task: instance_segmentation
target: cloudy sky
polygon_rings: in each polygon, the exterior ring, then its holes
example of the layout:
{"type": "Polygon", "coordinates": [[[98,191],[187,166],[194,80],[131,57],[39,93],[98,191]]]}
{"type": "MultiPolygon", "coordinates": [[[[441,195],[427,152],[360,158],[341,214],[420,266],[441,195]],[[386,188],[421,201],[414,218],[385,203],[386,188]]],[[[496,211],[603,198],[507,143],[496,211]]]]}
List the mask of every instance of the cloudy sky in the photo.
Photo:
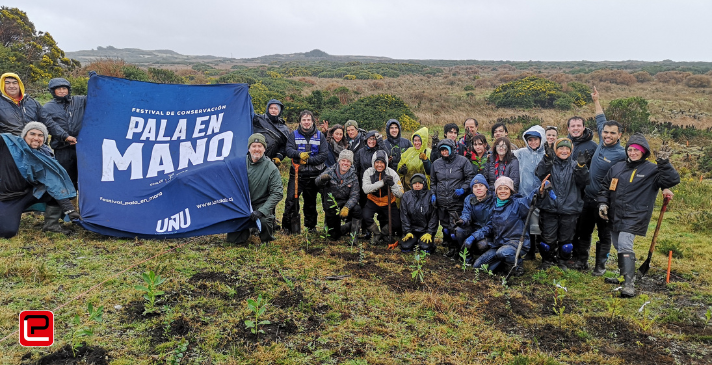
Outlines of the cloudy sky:
{"type": "Polygon", "coordinates": [[[17,7],[26,12],[38,30],[50,32],[64,51],[86,50],[109,45],[119,48],[170,49],[183,54],[223,56],[241,58],[280,53],[292,53],[320,49],[333,55],[363,55],[410,59],[545,60],[639,60],[712,61],[712,0],[706,0],[461,0],[306,0],[236,1],[200,0],[126,0],[113,1],[93,0],[4,0],[4,6],[17,7]]]}

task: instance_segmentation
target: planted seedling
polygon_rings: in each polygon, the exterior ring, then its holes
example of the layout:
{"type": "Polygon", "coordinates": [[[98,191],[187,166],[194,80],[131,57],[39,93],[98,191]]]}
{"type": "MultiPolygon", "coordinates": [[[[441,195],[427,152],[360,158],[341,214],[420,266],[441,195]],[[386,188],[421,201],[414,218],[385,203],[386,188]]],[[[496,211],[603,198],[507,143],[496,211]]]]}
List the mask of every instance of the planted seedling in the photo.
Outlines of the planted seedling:
{"type": "Polygon", "coordinates": [[[362,266],[364,265],[365,254],[364,249],[364,241],[362,240],[360,241],[359,242],[359,265],[362,266]]]}
{"type": "Polygon", "coordinates": [[[261,294],[259,294],[257,300],[251,299],[247,299],[248,307],[254,316],[254,320],[246,320],[244,321],[246,328],[250,330],[255,335],[259,336],[259,333],[264,333],[264,331],[258,327],[272,323],[267,320],[260,321],[260,317],[262,317],[266,310],[267,301],[262,298],[261,294]]]}
{"type": "Polygon", "coordinates": [[[325,223],[323,227],[323,232],[320,236],[324,241],[330,237],[329,232],[328,226],[325,223]]]}
{"type": "Polygon", "coordinates": [[[350,235],[350,252],[353,252],[353,249],[354,243],[357,238],[357,232],[351,232],[350,235]]]}
{"type": "MultiPolygon", "coordinates": [[[[157,297],[164,294],[164,292],[156,288],[167,280],[159,275],[159,274],[151,270],[141,274],[140,278],[144,281],[145,285],[137,285],[133,288],[146,293],[143,296],[148,302],[143,313],[144,314],[151,313],[155,311],[155,302],[157,297]]],[[[161,272],[160,268],[158,271],[161,272]]]]}
{"type": "Polygon", "coordinates": [[[423,267],[426,261],[426,259],[429,254],[426,252],[421,252],[418,246],[416,246],[414,257],[414,264],[409,266],[414,269],[411,274],[412,274],[412,279],[414,280],[418,279],[422,285],[424,282],[424,277],[425,275],[423,267]]]}
{"type": "Polygon", "coordinates": [[[622,307],[622,304],[620,298],[611,294],[610,298],[606,301],[607,310],[610,316],[610,320],[613,321],[614,318],[619,314],[622,307]]]}
{"type": "Polygon", "coordinates": [[[651,302],[647,294],[642,294],[639,296],[639,300],[642,305],[637,311],[640,316],[640,319],[634,319],[635,321],[641,328],[645,332],[647,332],[658,318],[658,316],[650,316],[648,306],[651,302]]]}
{"type": "Polygon", "coordinates": [[[705,314],[705,326],[706,328],[712,318],[712,307],[708,307],[708,308],[705,314]]]}
{"type": "Polygon", "coordinates": [[[294,290],[295,285],[294,284],[290,279],[285,276],[281,269],[278,269],[280,274],[285,282],[291,290],[294,290]]]}
{"type": "Polygon", "coordinates": [[[462,268],[463,272],[465,272],[467,268],[467,262],[468,250],[466,247],[460,252],[459,256],[461,257],[462,261],[462,268]]]}
{"type": "Polygon", "coordinates": [[[328,193],[329,199],[329,200],[331,203],[330,208],[334,209],[337,216],[340,212],[337,201],[336,200],[332,193],[328,193]]]}
{"type": "Polygon", "coordinates": [[[168,362],[171,365],[176,365],[180,364],[188,348],[189,342],[185,339],[181,339],[181,340],[178,344],[178,345],[174,350],[172,355],[168,362]]]}
{"type": "Polygon", "coordinates": [[[82,345],[82,338],[91,338],[94,334],[94,329],[92,325],[103,322],[103,305],[95,309],[94,308],[92,303],[88,303],[87,312],[89,318],[87,322],[83,324],[79,315],[75,314],[73,321],[75,329],[72,333],[71,345],[74,358],[76,356],[76,350],[82,345]]]}
{"type": "Polygon", "coordinates": [[[558,315],[559,321],[559,328],[562,328],[563,315],[565,310],[565,306],[563,304],[563,300],[567,293],[567,289],[565,286],[565,279],[558,282],[554,278],[553,283],[554,287],[553,292],[554,305],[552,306],[553,312],[558,315]]]}

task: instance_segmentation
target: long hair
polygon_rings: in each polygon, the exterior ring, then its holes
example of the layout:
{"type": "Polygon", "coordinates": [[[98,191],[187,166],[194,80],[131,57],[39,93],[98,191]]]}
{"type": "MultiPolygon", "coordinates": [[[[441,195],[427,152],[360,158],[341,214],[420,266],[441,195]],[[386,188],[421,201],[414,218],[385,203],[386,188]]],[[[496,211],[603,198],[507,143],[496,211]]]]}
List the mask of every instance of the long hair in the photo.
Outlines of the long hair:
{"type": "Polygon", "coordinates": [[[494,142],[492,148],[492,157],[495,158],[499,155],[496,149],[497,145],[501,144],[500,143],[500,142],[504,142],[507,148],[507,152],[505,153],[504,158],[500,160],[506,163],[510,163],[514,157],[514,156],[511,143],[508,137],[498,137],[494,142]]]}
{"type": "Polygon", "coordinates": [[[342,130],[343,135],[342,140],[336,143],[346,148],[348,146],[347,137],[345,129],[342,125],[338,124],[335,125],[331,127],[330,127],[327,133],[327,141],[330,143],[334,142],[333,133],[338,129],[342,130]]]}

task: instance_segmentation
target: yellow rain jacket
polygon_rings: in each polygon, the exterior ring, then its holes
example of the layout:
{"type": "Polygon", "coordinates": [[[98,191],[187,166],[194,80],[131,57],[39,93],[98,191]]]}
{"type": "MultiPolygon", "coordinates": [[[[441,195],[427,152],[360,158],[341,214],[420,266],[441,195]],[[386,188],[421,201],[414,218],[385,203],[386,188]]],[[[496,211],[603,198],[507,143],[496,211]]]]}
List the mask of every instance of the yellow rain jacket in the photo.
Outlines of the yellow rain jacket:
{"type": "Polygon", "coordinates": [[[401,159],[398,165],[398,171],[403,165],[407,165],[408,172],[404,175],[399,174],[403,183],[404,191],[408,191],[412,189],[410,183],[410,179],[414,174],[419,173],[424,174],[427,178],[429,187],[430,181],[430,169],[424,166],[424,161],[420,159],[420,154],[425,152],[426,158],[425,163],[430,166],[429,158],[432,150],[426,146],[429,141],[428,127],[422,127],[411,135],[411,143],[416,135],[420,136],[422,143],[420,150],[413,147],[408,149],[401,155],[401,159]]]}

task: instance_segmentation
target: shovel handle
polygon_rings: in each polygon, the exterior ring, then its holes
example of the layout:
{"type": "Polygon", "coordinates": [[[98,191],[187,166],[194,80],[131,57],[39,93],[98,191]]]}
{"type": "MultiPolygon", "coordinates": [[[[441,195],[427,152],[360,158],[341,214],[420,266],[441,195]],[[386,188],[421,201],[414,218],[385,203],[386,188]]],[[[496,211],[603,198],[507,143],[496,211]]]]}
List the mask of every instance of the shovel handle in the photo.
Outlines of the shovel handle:
{"type": "Polygon", "coordinates": [[[670,199],[669,197],[665,197],[663,202],[654,233],[649,251],[649,253],[653,253],[657,241],[657,237],[660,229],[663,218],[663,216],[669,203],[670,199]]]}

